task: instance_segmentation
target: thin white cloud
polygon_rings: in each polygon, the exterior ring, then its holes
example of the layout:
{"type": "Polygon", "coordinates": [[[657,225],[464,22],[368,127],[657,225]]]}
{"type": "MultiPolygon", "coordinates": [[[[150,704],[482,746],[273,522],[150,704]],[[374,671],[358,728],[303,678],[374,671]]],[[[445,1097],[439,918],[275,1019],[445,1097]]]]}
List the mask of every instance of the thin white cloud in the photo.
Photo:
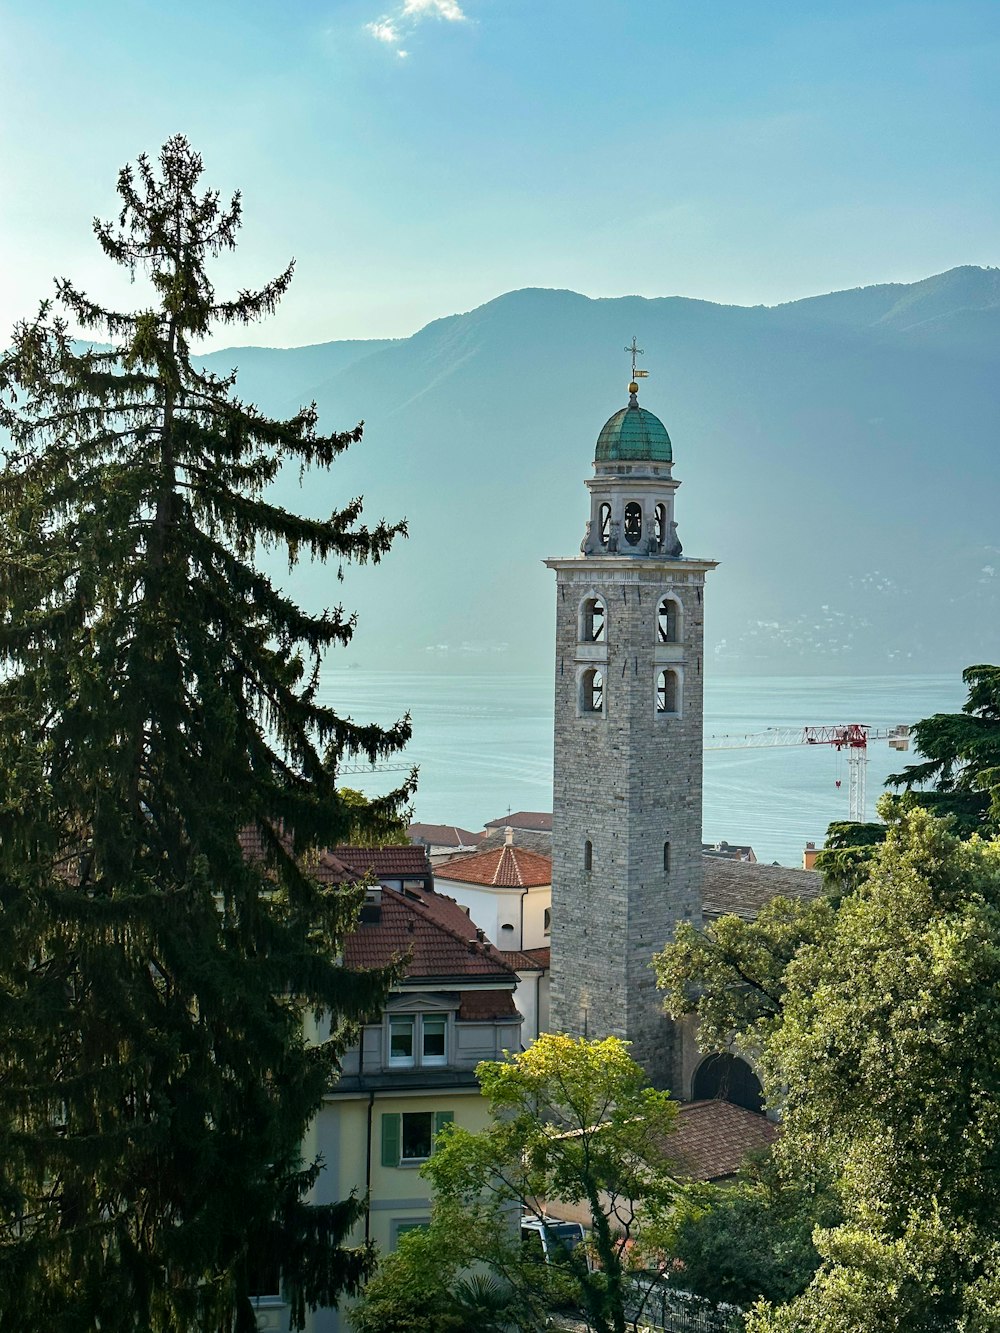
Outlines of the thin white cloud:
{"type": "Polygon", "coordinates": [[[396,10],[364,25],[364,30],[372,37],[381,43],[397,48],[396,53],[398,57],[404,59],[408,57],[409,51],[399,48],[402,41],[411,34],[420,23],[427,19],[437,19],[449,22],[465,22],[468,18],[457,0],[402,0],[400,7],[396,10]]]}
{"type": "Polygon", "coordinates": [[[440,18],[450,21],[463,21],[466,17],[456,0],[404,0],[402,12],[403,16],[415,18],[434,17],[440,18]]]}
{"type": "Polygon", "coordinates": [[[378,41],[389,44],[397,44],[400,40],[400,33],[392,20],[387,18],[365,24],[365,29],[378,41]]]}

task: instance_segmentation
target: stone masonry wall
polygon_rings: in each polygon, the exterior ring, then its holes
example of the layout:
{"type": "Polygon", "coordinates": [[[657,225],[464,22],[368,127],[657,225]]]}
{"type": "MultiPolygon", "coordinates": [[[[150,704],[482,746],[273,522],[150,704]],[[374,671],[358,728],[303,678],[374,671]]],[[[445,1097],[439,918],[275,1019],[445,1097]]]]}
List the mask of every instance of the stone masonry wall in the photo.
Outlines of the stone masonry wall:
{"type": "Polygon", "coordinates": [[[681,1092],[673,1028],[663,1012],[650,962],[682,919],[701,921],[701,885],[703,678],[703,595],[706,561],[600,556],[549,563],[557,570],[552,916],[552,1029],[595,1038],[612,1034],[632,1041],[632,1053],[657,1085],[681,1092]],[[578,635],[580,603],[590,594],[602,598],[607,610],[605,644],[581,644],[578,635]],[[680,716],[656,714],[656,673],[669,665],[683,670],[680,716]],[[683,606],[681,644],[657,644],[656,615],[659,599],[670,592],[683,606]],[[590,665],[604,670],[604,715],[579,715],[579,672],[590,665]],[[592,870],[584,870],[585,841],[592,842],[592,870]],[[663,871],[664,842],[670,843],[670,869],[663,871]]]}

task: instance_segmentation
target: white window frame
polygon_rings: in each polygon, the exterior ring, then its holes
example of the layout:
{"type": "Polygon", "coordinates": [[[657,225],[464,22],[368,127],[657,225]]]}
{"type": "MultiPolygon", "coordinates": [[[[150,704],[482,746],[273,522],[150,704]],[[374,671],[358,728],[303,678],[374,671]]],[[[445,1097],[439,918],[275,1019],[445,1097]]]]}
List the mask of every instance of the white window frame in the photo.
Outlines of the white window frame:
{"type": "Polygon", "coordinates": [[[424,1068],[445,1067],[449,1064],[450,1041],[450,1026],[448,1012],[398,1011],[386,1015],[385,1030],[385,1064],[387,1068],[424,1068]],[[426,1055],[424,1047],[424,1019],[444,1023],[444,1055],[426,1055]],[[408,1056],[393,1056],[392,1051],[392,1029],[394,1024],[410,1023],[412,1053],[408,1056]]]}

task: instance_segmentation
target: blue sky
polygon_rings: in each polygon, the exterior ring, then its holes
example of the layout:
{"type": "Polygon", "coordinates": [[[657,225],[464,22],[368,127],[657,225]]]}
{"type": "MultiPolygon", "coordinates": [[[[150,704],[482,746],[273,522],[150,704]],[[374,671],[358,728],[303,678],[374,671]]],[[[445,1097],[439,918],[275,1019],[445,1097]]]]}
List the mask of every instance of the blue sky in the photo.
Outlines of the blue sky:
{"type": "Polygon", "coordinates": [[[279,313],[248,340],[283,346],[346,337],[404,336],[429,321],[523,286],[567,287],[593,295],[686,295],[744,304],[771,303],[842,287],[916,279],[961,263],[1000,264],[1000,2],[841,0],[686,0],[291,0],[285,5],[248,0],[89,0],[0,0],[0,337],[48,291],[53,274],[72,276],[96,296],[129,299],[128,289],[98,253],[88,222],[114,213],[117,168],[181,130],[205,156],[207,183],[245,192],[245,227],[240,251],[225,264],[227,281],[253,284],[296,256],[298,276],[279,313]]]}

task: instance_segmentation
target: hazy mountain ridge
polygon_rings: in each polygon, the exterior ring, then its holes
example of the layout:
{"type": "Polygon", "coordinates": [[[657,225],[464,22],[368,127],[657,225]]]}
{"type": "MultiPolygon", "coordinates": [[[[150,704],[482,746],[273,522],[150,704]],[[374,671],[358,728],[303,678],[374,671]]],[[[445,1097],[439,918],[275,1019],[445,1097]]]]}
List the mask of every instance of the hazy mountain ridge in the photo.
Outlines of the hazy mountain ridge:
{"type": "MultiPolygon", "coordinates": [[[[707,600],[709,649],[720,669],[797,672],[951,669],[998,651],[994,497],[1000,477],[996,446],[1000,416],[1000,274],[966,267],[912,285],[890,284],[768,308],[725,306],[678,297],[589,298],[573,292],[529,289],[504,294],[468,313],[447,317],[301,387],[288,382],[287,397],[268,406],[291,412],[302,397],[316,397],[330,429],[366,418],[366,437],[329,478],[331,501],[362,490],[372,513],[409,516],[411,539],[389,557],[387,570],[349,574],[343,598],[362,612],[355,654],[365,664],[501,660],[512,669],[549,666],[553,593],[541,559],[578,550],[586,515],[585,479],[600,425],[625,400],[626,342],[637,332],[650,373],[641,401],[662,417],[674,440],[680,533],[689,553],[721,559],[707,600]]],[[[314,598],[330,592],[330,583],[316,573],[302,580],[314,598]]],[[[250,367],[240,391],[253,393],[250,367]]]]}
{"type": "Polygon", "coordinates": [[[506,293],[469,312],[435,320],[407,339],[321,344],[299,349],[231,348],[204,358],[218,372],[239,366],[238,395],[284,416],[315,397],[324,429],[343,429],[366,420],[365,440],[300,492],[292,476],[278,485],[279,498],[321,512],[363,492],[369,516],[408,517],[411,532],[378,570],[349,571],[343,588],[330,570],[297,571],[295,587],[313,606],[343,601],[361,612],[356,644],[344,661],[396,668],[489,661],[512,671],[551,669],[554,587],[541,559],[578,550],[587,514],[586,478],[600,426],[625,401],[629,364],[624,348],[634,332],[646,350],[641,401],[664,420],[674,443],[679,532],[688,554],[720,559],[706,598],[707,650],[716,670],[797,673],[952,670],[1000,652],[1000,544],[995,501],[1000,487],[1000,270],[963,267],[915,283],[878,285],[770,307],[725,306],[681,297],[589,298],[574,292],[532,288],[506,293]]]}

